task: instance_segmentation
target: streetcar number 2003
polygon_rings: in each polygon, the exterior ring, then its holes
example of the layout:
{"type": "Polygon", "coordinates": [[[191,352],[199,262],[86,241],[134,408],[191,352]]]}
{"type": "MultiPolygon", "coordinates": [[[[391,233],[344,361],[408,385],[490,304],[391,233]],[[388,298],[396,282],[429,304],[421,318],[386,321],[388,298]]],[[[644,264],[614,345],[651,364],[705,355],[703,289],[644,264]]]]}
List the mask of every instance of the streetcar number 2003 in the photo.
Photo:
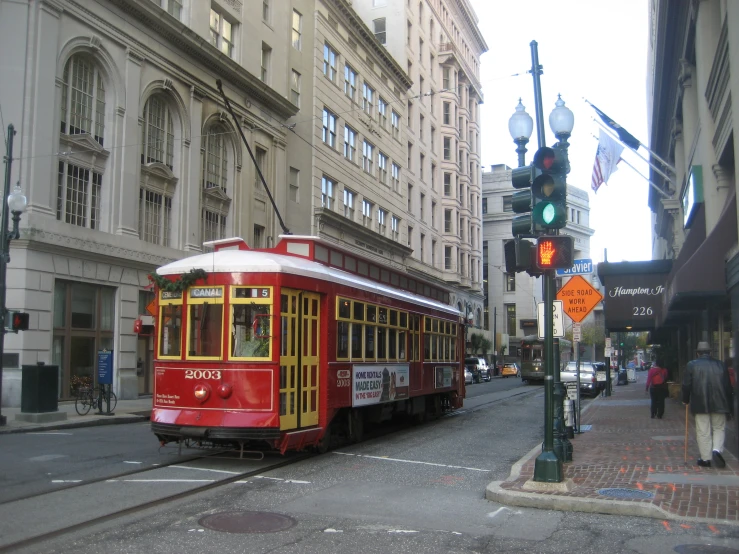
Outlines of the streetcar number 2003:
{"type": "Polygon", "coordinates": [[[349,387],[351,383],[350,384],[350,379],[344,379],[341,378],[337,379],[337,387],[349,387]]]}
{"type": "Polygon", "coordinates": [[[185,379],[221,379],[221,370],[185,370],[185,379]]]}

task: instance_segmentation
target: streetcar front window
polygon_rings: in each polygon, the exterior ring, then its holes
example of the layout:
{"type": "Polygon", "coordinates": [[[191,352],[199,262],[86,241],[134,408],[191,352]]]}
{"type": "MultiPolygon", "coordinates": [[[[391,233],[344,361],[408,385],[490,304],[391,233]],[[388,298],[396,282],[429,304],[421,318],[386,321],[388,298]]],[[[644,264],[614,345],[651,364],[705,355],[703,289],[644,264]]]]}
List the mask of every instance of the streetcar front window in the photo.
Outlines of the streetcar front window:
{"type": "Polygon", "coordinates": [[[170,304],[162,306],[161,313],[159,344],[160,348],[160,356],[173,357],[179,357],[181,354],[182,306],[170,304]]]}
{"type": "Polygon", "coordinates": [[[235,358],[269,358],[270,324],[270,304],[232,304],[232,336],[230,357],[235,358]]]}
{"type": "Polygon", "coordinates": [[[190,305],[189,331],[189,356],[202,357],[221,357],[221,352],[223,309],[222,304],[211,304],[206,302],[201,304],[190,305]]]}

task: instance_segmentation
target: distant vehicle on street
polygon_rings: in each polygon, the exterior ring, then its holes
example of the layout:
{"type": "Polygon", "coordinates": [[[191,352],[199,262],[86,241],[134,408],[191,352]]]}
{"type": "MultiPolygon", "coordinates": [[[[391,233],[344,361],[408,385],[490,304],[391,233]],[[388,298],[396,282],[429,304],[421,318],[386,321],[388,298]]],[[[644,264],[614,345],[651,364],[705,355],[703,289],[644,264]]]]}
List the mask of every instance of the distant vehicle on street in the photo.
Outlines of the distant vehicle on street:
{"type": "MultiPolygon", "coordinates": [[[[537,382],[543,382],[545,374],[544,359],[544,341],[535,335],[531,335],[523,338],[521,342],[520,355],[520,375],[522,379],[530,383],[537,382]]],[[[564,364],[568,362],[572,359],[572,342],[568,340],[559,338],[559,354],[560,364],[564,364]]]]}
{"type": "Polygon", "coordinates": [[[464,374],[465,384],[473,384],[473,373],[471,369],[467,366],[465,366],[464,370],[464,374]]]}
{"type": "Polygon", "coordinates": [[[517,363],[511,362],[507,362],[503,364],[501,372],[502,377],[506,377],[512,376],[516,377],[520,376],[520,369],[517,363]]]}
{"type": "Polygon", "coordinates": [[[490,381],[491,377],[490,369],[485,359],[481,357],[469,357],[465,359],[465,366],[470,367],[472,371],[475,382],[490,381]]]}
{"type": "MultiPolygon", "coordinates": [[[[591,361],[579,361],[580,380],[579,378],[581,392],[584,392],[593,396],[597,396],[600,390],[596,375],[596,367],[591,361]]],[[[577,382],[577,362],[571,361],[562,367],[560,374],[560,379],[562,383],[577,382]]]]}

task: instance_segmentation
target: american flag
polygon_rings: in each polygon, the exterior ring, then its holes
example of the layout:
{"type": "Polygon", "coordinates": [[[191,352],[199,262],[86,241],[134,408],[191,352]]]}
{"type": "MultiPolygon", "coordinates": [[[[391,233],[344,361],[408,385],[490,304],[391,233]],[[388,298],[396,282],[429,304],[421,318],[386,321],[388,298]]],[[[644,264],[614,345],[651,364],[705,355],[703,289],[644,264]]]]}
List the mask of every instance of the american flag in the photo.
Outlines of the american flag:
{"type": "Polygon", "coordinates": [[[596,192],[601,185],[607,182],[610,177],[617,169],[617,165],[624,147],[617,142],[609,135],[605,133],[601,129],[598,147],[596,154],[591,181],[591,188],[596,192]]]}

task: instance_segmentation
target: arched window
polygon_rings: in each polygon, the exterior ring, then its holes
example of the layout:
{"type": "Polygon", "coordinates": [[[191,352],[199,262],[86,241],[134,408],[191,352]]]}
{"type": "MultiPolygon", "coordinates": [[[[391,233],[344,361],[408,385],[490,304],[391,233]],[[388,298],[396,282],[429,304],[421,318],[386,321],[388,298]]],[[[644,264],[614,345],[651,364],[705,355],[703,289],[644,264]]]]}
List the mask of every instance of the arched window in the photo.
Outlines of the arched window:
{"type": "Polygon", "coordinates": [[[173,231],[172,213],[173,201],[177,179],[173,172],[174,164],[175,123],[166,95],[160,93],[150,97],[144,105],[142,131],[142,152],[141,156],[142,174],[139,196],[139,236],[141,240],[164,246],[176,246],[171,243],[173,231]],[[167,169],[157,164],[163,164],[167,169]]]}
{"type": "Polygon", "coordinates": [[[154,95],[147,100],[144,110],[144,123],[142,131],[142,164],[158,162],[166,165],[173,171],[174,133],[174,125],[171,112],[163,95],[154,95]]]}
{"type": "Polygon", "coordinates": [[[61,133],[70,135],[74,135],[86,133],[90,135],[103,147],[104,141],[105,105],[105,91],[103,79],[98,69],[91,59],[84,55],[78,54],[71,57],[66,64],[63,75],[61,110],[61,133]]]}
{"type": "Polygon", "coordinates": [[[202,185],[201,232],[202,242],[206,242],[226,238],[227,230],[227,223],[231,200],[228,194],[229,188],[229,131],[222,125],[217,123],[210,126],[204,137],[202,171],[203,175],[202,185]]]}

